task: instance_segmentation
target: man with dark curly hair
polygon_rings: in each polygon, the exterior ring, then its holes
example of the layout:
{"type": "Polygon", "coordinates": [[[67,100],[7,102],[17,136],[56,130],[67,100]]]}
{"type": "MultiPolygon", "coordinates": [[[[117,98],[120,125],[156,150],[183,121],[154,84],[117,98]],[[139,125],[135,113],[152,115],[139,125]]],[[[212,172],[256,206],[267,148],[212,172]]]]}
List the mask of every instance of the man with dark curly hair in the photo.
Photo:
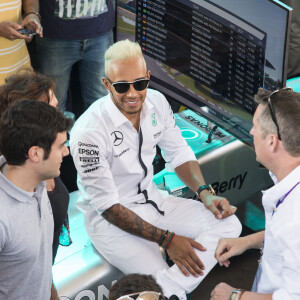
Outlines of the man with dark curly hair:
{"type": "Polygon", "coordinates": [[[53,215],[47,194],[45,180],[60,176],[60,168],[63,157],[70,153],[65,143],[67,139],[67,132],[73,123],[55,108],[41,101],[29,100],[23,100],[5,111],[0,120],[0,175],[0,299],[13,300],[19,299],[28,300],[34,299],[49,300],[51,295],[52,274],[53,215]]]}
{"type": "Polygon", "coordinates": [[[139,274],[133,273],[135,274],[130,274],[123,277],[114,284],[111,289],[109,295],[109,300],[126,299],[130,299],[129,296],[135,299],[138,295],[142,294],[141,299],[154,300],[160,300],[165,299],[163,292],[161,288],[157,283],[153,277],[154,276],[148,275],[139,274]]]}

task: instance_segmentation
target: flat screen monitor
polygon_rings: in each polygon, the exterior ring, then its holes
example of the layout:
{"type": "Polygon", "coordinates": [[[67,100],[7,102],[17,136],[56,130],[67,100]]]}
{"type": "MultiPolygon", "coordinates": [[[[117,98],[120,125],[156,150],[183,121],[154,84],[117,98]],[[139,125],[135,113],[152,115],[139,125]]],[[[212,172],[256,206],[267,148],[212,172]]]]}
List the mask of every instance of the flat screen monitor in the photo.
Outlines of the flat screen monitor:
{"type": "Polygon", "coordinates": [[[286,76],[287,54],[291,13],[291,8],[276,0],[118,0],[117,5],[117,40],[128,39],[138,42],[142,49],[148,68],[151,72],[151,86],[205,117],[208,120],[216,124],[249,146],[253,148],[253,141],[249,132],[252,126],[252,117],[256,107],[253,97],[260,86],[272,90],[282,88],[286,83],[286,76]]]}

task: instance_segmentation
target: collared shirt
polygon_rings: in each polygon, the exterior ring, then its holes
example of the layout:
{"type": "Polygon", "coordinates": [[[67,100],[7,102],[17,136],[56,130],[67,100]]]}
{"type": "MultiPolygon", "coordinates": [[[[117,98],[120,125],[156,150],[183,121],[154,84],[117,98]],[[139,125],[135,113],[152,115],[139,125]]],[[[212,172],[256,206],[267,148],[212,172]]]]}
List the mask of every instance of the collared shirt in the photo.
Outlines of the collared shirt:
{"type": "Polygon", "coordinates": [[[71,151],[78,174],[78,186],[84,198],[80,205],[85,213],[89,223],[99,222],[99,218],[95,219],[96,215],[101,213],[113,205],[119,203],[128,207],[133,203],[145,203],[145,196],[139,192],[139,183],[142,191],[147,191],[149,199],[153,200],[160,206],[158,192],[153,182],[153,170],[152,163],[156,153],[156,144],[162,149],[164,158],[169,165],[169,169],[173,169],[185,162],[196,159],[193,152],[181,135],[180,129],[176,126],[174,117],[170,106],[163,95],[157,91],[148,89],[146,98],[142,106],[139,132],[135,129],[130,121],[120,112],[111,99],[109,95],[95,102],[76,122],[71,132],[70,145],[71,151]],[[141,142],[140,130],[144,140],[141,142]]]}
{"type": "Polygon", "coordinates": [[[272,300],[285,300],[300,299],[300,234],[300,219],[299,215],[300,207],[300,184],[296,185],[300,180],[300,166],[295,169],[286,177],[271,188],[263,193],[263,203],[265,211],[266,222],[265,237],[263,253],[260,269],[260,274],[258,277],[257,292],[264,293],[273,293],[272,300]],[[273,214],[274,208],[280,198],[284,197],[288,193],[289,193],[281,204],[277,208],[273,214]]]}
{"type": "MultiPolygon", "coordinates": [[[[45,183],[42,183],[37,186],[35,192],[28,192],[19,188],[10,181],[0,171],[0,299],[12,300],[50,299],[52,276],[52,252],[53,230],[53,218],[51,208],[46,191],[45,183]]],[[[2,155],[0,158],[0,168],[6,161],[2,155]]]]}

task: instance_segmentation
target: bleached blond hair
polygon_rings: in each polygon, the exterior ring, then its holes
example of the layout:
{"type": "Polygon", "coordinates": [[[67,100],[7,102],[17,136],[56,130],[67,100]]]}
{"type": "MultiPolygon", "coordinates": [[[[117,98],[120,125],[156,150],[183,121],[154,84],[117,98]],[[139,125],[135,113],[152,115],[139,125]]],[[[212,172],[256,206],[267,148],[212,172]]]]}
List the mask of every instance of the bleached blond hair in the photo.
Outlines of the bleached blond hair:
{"type": "Polygon", "coordinates": [[[145,65],[145,70],[146,68],[146,63],[142,53],[142,51],[140,46],[137,42],[133,42],[127,39],[115,43],[106,50],[105,55],[105,73],[107,77],[110,70],[111,63],[115,62],[116,61],[129,59],[134,58],[142,58],[143,61],[145,65]]]}

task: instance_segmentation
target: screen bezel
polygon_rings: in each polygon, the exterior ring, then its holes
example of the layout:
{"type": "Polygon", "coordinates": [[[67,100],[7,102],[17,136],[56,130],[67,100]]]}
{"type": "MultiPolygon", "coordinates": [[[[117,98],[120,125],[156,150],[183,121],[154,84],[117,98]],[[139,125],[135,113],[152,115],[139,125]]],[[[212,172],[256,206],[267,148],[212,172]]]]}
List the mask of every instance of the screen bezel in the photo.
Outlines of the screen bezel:
{"type": "MultiPolygon", "coordinates": [[[[180,103],[184,106],[194,111],[205,118],[209,121],[217,125],[247,145],[253,148],[253,141],[252,136],[246,134],[246,129],[243,133],[241,130],[234,129],[236,125],[231,125],[228,123],[222,123],[222,121],[219,117],[215,119],[213,114],[203,110],[201,105],[193,105],[195,101],[190,100],[191,98],[196,99],[202,104],[205,105],[204,101],[191,96],[184,89],[180,90],[175,86],[166,87],[170,84],[161,84],[161,79],[157,77],[152,72],[151,77],[150,86],[160,91],[167,97],[175,100],[180,103]],[[183,95],[177,98],[172,96],[172,90],[170,89],[175,89],[183,95]],[[183,98],[188,99],[185,101],[179,100],[179,98],[183,98]]],[[[288,54],[290,33],[291,21],[291,15],[292,9],[288,6],[281,2],[277,0],[265,0],[285,10],[287,15],[286,19],[285,36],[283,51],[282,66],[282,73],[281,88],[286,86],[287,76],[287,70],[288,54]]],[[[134,0],[135,8],[135,18],[137,14],[137,8],[136,1],[134,0]]],[[[118,0],[118,9],[119,5],[120,0],[118,0]]],[[[134,40],[136,36],[134,33],[134,40]]],[[[226,116],[224,113],[224,119],[226,116]]],[[[252,115],[249,113],[250,117],[252,115]]],[[[117,38],[118,41],[118,35],[117,38]]],[[[209,106],[208,109],[209,112],[209,106]]]]}

